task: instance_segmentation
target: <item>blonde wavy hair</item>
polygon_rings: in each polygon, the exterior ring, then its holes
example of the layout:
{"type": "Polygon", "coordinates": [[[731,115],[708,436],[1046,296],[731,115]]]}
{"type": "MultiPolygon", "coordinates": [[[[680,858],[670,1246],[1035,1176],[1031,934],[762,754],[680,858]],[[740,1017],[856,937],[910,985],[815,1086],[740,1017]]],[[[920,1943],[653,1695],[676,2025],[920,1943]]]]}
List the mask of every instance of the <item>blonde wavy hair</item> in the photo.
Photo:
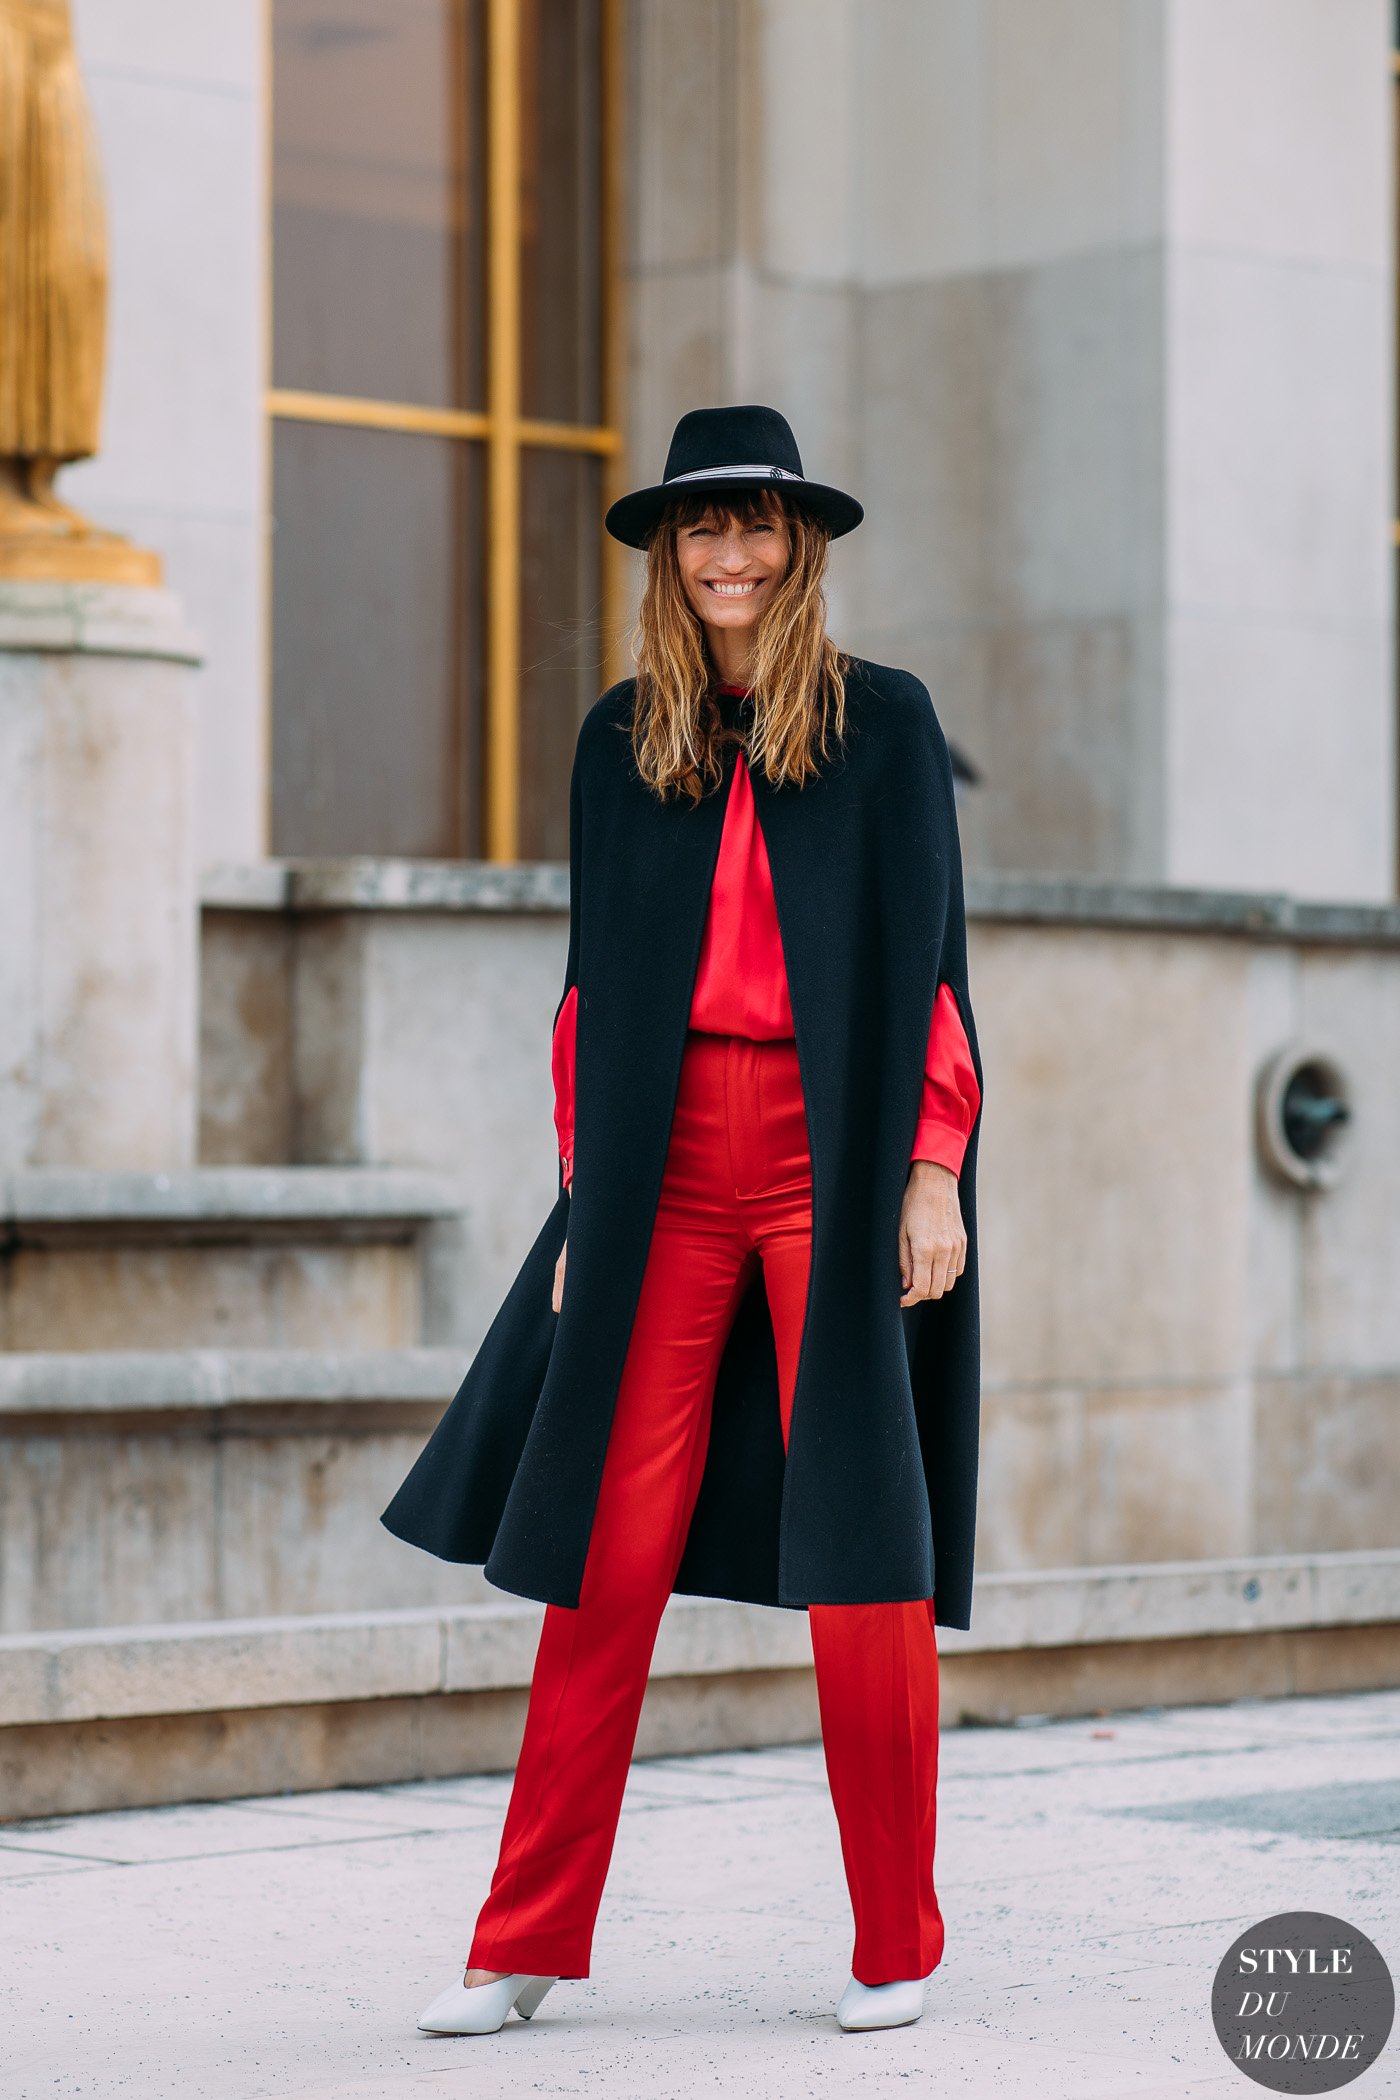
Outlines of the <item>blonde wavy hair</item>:
{"type": "Polygon", "coordinates": [[[739,734],[724,726],[715,697],[720,678],[707,649],[703,623],[688,599],[677,555],[678,533],[708,517],[721,526],[786,517],[790,543],[789,564],[755,635],[752,728],[747,739],[751,760],[761,765],[769,783],[801,785],[845,738],[845,676],[853,660],[827,636],[824,581],[831,534],[815,516],[767,485],[721,497],[695,492],[670,503],[648,539],[646,578],[630,649],[638,667],[631,733],[633,756],[642,779],[665,799],[673,792],[694,802],[722,781],[723,748],[739,734]]]}

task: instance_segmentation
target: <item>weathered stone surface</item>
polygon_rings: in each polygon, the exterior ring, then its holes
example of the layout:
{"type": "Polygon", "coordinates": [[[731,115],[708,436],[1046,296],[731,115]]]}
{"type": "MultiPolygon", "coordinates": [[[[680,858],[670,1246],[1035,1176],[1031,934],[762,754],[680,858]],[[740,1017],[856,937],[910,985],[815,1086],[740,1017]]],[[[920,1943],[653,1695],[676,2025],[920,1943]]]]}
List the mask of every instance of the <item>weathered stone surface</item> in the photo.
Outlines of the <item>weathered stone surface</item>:
{"type": "Polygon", "coordinates": [[[143,587],[6,581],[0,584],[0,651],[42,654],[111,656],[197,664],[203,659],[200,641],[185,624],[178,599],[168,591],[143,587]]]}
{"type": "MultiPolygon", "coordinates": [[[[372,1612],[37,1634],[0,1640],[0,1725],[11,1726],[500,1688],[528,1683],[542,1607],[512,1599],[432,1611],[372,1612]]],[[[1228,1563],[1193,1562],[984,1576],[977,1585],[975,1630],[939,1629],[940,1648],[951,1656],[1299,1630],[1331,1625],[1400,1625],[1399,1550],[1367,1556],[1281,1556],[1228,1563]]],[[[676,1597],[664,1612],[653,1674],[702,1675],[801,1667],[809,1654],[805,1614],[676,1597]]]]}
{"type": "Polygon", "coordinates": [[[455,1604],[493,1594],[481,1573],[405,1549],[376,1519],[426,1440],[462,1373],[458,1351],[320,1351],[155,1352],[0,1358],[0,1632],[455,1604]]]}
{"type": "Polygon", "coordinates": [[[450,1226],[460,1210],[461,1194],[440,1176],[410,1169],[230,1167],[136,1174],[66,1169],[25,1170],[0,1179],[0,1346],[17,1351],[196,1349],[200,1347],[390,1348],[422,1341],[424,1324],[422,1242],[429,1226],[450,1226]]]}
{"type": "Polygon", "coordinates": [[[978,1164],[986,1373],[991,1384],[1075,1383],[1104,1387],[1190,1382],[1222,1384],[1249,1368],[1248,1299],[1244,1253],[1254,1170],[1246,1106],[1252,1069],[1245,954],[1228,940],[1179,935],[1130,940],[1104,929],[1039,928],[1034,937],[1000,926],[982,929],[971,975],[988,1093],[978,1164]]]}
{"type": "Polygon", "coordinates": [[[384,1350],[213,1349],[11,1354],[0,1358],[0,1425],[23,1416],[86,1415],[206,1411],[216,1414],[238,1408],[325,1404],[350,1406],[383,1401],[398,1404],[441,1403],[450,1397],[460,1374],[461,1352],[454,1348],[405,1348],[384,1350]]]}
{"type": "MultiPolygon", "coordinates": [[[[969,919],[1239,933],[1258,938],[1400,947],[1400,904],[1344,899],[1316,899],[1273,890],[1164,883],[1032,870],[969,869],[965,880],[969,919]]],[[[563,863],[430,862],[364,858],[217,864],[203,870],[200,901],[218,929],[224,914],[277,914],[292,909],[465,913],[497,911],[567,915],[568,871],[563,863]]]]}
{"type": "Polygon", "coordinates": [[[296,1158],[293,1091],[294,1063],[292,1049],[294,922],[286,913],[264,910],[206,912],[201,931],[200,1081],[199,1160],[206,1166],[228,1164],[280,1164],[296,1158]],[[217,937],[219,964],[211,968],[208,947],[217,937]]]}
{"type": "Polygon", "coordinates": [[[430,1613],[361,1613],[332,1618],[210,1622],[117,1630],[107,1634],[57,1632],[0,1644],[14,1671],[5,1671],[3,1722],[113,1718],[139,1714],[223,1711],[228,1708],[318,1704],[341,1697],[376,1698],[441,1690],[441,1617],[430,1613]],[[36,1696],[47,1711],[33,1711],[36,1696]]]}
{"type": "Polygon", "coordinates": [[[1357,1555],[1273,1556],[1227,1561],[1194,1560],[1038,1571],[1022,1576],[988,1576],[978,1586],[974,1630],[939,1629],[940,1647],[954,1653],[1228,1634],[1331,1624],[1400,1621],[1400,1550],[1357,1555]]]}
{"type": "MultiPolygon", "coordinates": [[[[526,1698],[524,1688],[504,1688],[0,1728],[0,1816],[39,1816],[246,1795],[251,1787],[294,1793],[471,1772],[508,1775],[518,1755],[526,1698]]],[[[1221,1729],[1231,1728],[1231,1702],[1368,1691],[1400,1680],[1400,1637],[1394,1622],[1043,1648],[941,1654],[940,1663],[941,1762],[947,1770],[954,1729],[1058,1715],[1127,1718],[1126,1710],[1222,1702],[1221,1729]]],[[[820,1729],[814,1674],[809,1667],[650,1677],[635,1752],[641,1757],[814,1741],[820,1729]]],[[[0,1834],[0,1877],[14,1872],[0,1834]]],[[[302,1802],[300,1811],[315,1815],[318,1803],[302,1802]]]]}
{"type": "Polygon", "coordinates": [[[96,1227],[114,1240],[149,1235],[150,1229],[211,1226],[220,1239],[247,1238],[265,1226],[314,1224],[324,1230],[352,1235],[359,1224],[411,1225],[451,1214],[460,1206],[461,1194],[441,1176],[410,1168],[263,1167],[237,1165],[134,1172],[108,1172],[79,1167],[21,1170],[0,1177],[0,1224],[11,1243],[33,1244],[57,1228],[96,1227]]]}
{"type": "Polygon", "coordinates": [[[300,1239],[229,1242],[22,1249],[3,1264],[0,1338],[9,1350],[118,1350],[232,1345],[306,1348],[362,1345],[372,1349],[415,1343],[422,1335],[421,1279],[416,1245],[398,1236],[378,1246],[330,1234],[323,1241],[306,1231],[300,1239]]]}
{"type": "Polygon", "coordinates": [[[197,1096],[195,1055],[198,916],[191,816],[195,648],[170,594],[146,589],[0,582],[0,1168],[78,1162],[96,1167],[185,1165],[193,1158],[197,1096]]]}

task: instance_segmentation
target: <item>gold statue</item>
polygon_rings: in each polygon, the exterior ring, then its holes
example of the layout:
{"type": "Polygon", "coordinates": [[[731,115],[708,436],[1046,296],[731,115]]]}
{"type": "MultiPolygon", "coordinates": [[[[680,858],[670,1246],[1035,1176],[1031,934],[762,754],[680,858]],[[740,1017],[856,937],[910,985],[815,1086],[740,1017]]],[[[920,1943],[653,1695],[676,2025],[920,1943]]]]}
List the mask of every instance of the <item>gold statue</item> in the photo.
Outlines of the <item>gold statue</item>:
{"type": "Polygon", "coordinates": [[[91,456],[98,450],[107,298],[106,231],[101,182],[92,123],[77,63],[68,0],[0,0],[0,579],[159,583],[160,558],[94,526],[58,498],[53,480],[60,465],[91,456]]]}

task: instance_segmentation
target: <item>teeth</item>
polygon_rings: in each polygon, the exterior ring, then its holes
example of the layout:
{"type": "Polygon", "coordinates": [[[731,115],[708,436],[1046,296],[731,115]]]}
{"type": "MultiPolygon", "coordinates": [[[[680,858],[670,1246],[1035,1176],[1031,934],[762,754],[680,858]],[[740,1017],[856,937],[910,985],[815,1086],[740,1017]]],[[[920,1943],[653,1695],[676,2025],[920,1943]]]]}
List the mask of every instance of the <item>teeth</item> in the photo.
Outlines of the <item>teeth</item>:
{"type": "Polygon", "coordinates": [[[724,595],[747,595],[758,588],[757,580],[739,583],[728,583],[710,582],[709,587],[713,590],[724,595]]]}

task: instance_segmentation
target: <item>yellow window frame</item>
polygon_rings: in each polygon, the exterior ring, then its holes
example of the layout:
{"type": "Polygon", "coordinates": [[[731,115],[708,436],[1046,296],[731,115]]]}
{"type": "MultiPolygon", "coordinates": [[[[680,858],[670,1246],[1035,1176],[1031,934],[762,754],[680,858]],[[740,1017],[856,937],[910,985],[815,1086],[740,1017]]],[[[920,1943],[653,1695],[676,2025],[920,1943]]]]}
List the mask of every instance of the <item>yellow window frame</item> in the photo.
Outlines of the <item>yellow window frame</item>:
{"type": "MultiPolygon", "coordinates": [[[[268,423],[278,419],[438,436],[484,443],[487,450],[487,591],[484,842],[487,861],[508,863],[520,859],[520,620],[521,454],[524,447],[591,453],[604,459],[605,505],[622,492],[621,392],[624,349],[620,240],[623,115],[622,0],[601,0],[602,43],[601,122],[604,162],[602,174],[603,423],[592,426],[528,418],[520,413],[521,311],[520,195],[521,177],[521,0],[487,0],[487,406],[479,412],[266,387],[268,423]]],[[[620,617],[625,587],[621,545],[604,536],[602,591],[606,682],[621,675],[620,617]]],[[[266,4],[269,159],[271,126],[271,0],[266,4]]]]}

